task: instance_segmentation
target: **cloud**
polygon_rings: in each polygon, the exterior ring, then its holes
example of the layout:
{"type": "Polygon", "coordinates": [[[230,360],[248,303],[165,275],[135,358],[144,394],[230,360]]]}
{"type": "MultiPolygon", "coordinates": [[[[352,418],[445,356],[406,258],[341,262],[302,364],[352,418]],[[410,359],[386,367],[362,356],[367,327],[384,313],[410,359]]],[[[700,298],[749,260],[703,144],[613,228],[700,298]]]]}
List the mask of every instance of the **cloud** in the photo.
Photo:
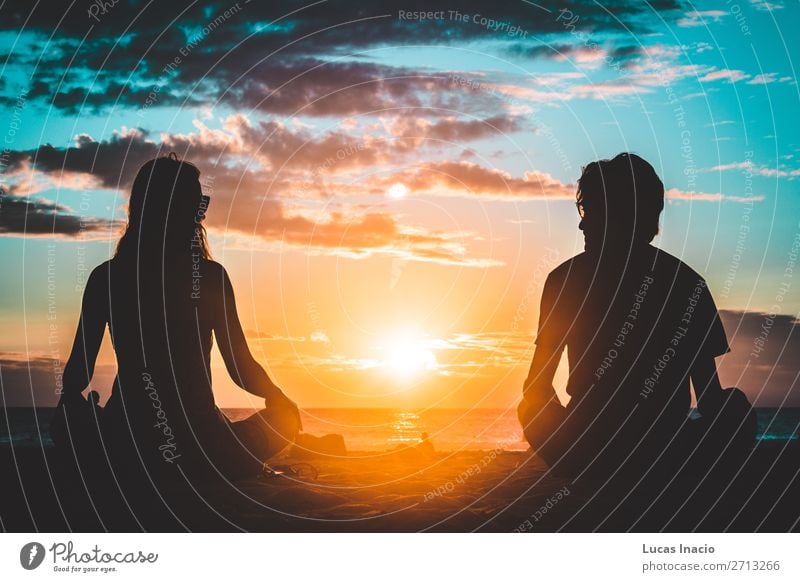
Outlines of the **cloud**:
{"type": "Polygon", "coordinates": [[[800,407],[800,392],[797,381],[800,370],[800,361],[796,356],[800,351],[800,322],[792,315],[770,314],[748,311],[733,311],[721,310],[720,315],[728,336],[731,352],[720,359],[720,375],[724,385],[739,385],[757,406],[787,406],[800,407]]]}
{"type": "Polygon", "coordinates": [[[118,235],[121,223],[98,218],[78,216],[66,206],[44,199],[33,199],[17,196],[0,191],[0,236],[41,236],[89,239],[107,239],[118,235]]]}
{"type": "Polygon", "coordinates": [[[652,92],[652,89],[645,87],[624,80],[622,81],[615,81],[591,83],[573,86],[569,90],[571,94],[581,98],[590,98],[600,100],[606,100],[624,96],[644,94],[652,92]]]}
{"type": "Polygon", "coordinates": [[[615,49],[609,49],[595,44],[590,46],[583,44],[573,43],[575,44],[544,44],[540,45],[522,44],[511,45],[510,52],[533,58],[545,58],[557,61],[570,61],[588,68],[593,68],[593,65],[600,65],[605,60],[610,64],[615,60],[622,60],[633,53],[632,47],[626,47],[615,49]]]}
{"type": "Polygon", "coordinates": [[[750,0],[750,4],[757,10],[770,12],[773,11],[782,10],[784,6],[783,2],[775,1],[769,2],[765,0],[750,0]]]}
{"type": "Polygon", "coordinates": [[[477,196],[501,199],[551,198],[574,198],[575,190],[573,185],[562,183],[547,173],[535,171],[526,172],[523,178],[512,177],[509,173],[498,169],[488,168],[471,162],[461,161],[439,161],[423,163],[409,170],[396,173],[370,186],[374,193],[383,193],[392,184],[399,182],[407,186],[412,192],[450,195],[477,196]]]}
{"type": "MultiPolygon", "coordinates": [[[[557,89],[551,86],[544,84],[540,78],[533,82],[541,87],[529,87],[506,83],[488,83],[483,86],[484,91],[505,101],[513,102],[525,101],[537,103],[542,103],[568,101],[574,97],[574,95],[562,89],[557,89]]],[[[548,75],[547,79],[553,79],[554,75],[548,75]]],[[[580,74],[581,78],[585,75],[580,74]]]]}
{"type": "Polygon", "coordinates": [[[301,343],[307,341],[306,336],[286,336],[269,333],[264,331],[249,330],[244,333],[249,341],[278,342],[301,343]]]}
{"type": "Polygon", "coordinates": [[[524,127],[524,123],[520,118],[503,115],[494,116],[486,119],[461,119],[451,116],[432,121],[421,117],[409,115],[403,115],[395,118],[387,123],[387,130],[395,137],[419,139],[424,140],[428,139],[448,142],[459,143],[521,131],[524,127]]]}
{"type": "Polygon", "coordinates": [[[262,193],[284,181],[287,187],[300,174],[319,177],[399,162],[422,147],[445,147],[448,142],[463,143],[494,135],[519,131],[526,126],[519,118],[498,115],[486,119],[458,118],[451,116],[431,119],[409,113],[384,118],[383,130],[314,132],[303,126],[291,126],[276,120],[252,122],[246,115],[236,114],[223,119],[220,128],[211,128],[200,120],[194,120],[195,132],[160,134],[160,143],[151,138],[150,132],[139,128],[116,130],[109,139],[98,141],[86,134],[77,135],[74,146],[60,148],[47,144],[31,150],[11,150],[7,152],[9,192],[41,190],[44,186],[33,188],[42,175],[49,176],[47,187],[102,187],[116,190],[129,188],[137,171],[147,160],[173,152],[199,166],[204,172],[220,178],[220,188],[262,193]]]}
{"type": "Polygon", "coordinates": [[[688,27],[707,26],[711,22],[717,22],[723,17],[728,16],[727,12],[720,10],[710,10],[698,11],[694,10],[686,13],[684,17],[679,19],[676,24],[680,27],[688,27]]]}
{"type": "MultiPolygon", "coordinates": [[[[152,156],[175,150],[179,155],[197,163],[202,171],[201,180],[212,197],[213,211],[209,213],[207,225],[213,231],[232,238],[251,237],[249,244],[287,245],[311,254],[325,254],[358,258],[377,255],[397,257],[409,260],[468,266],[495,266],[502,263],[491,259],[470,256],[465,242],[472,238],[468,233],[445,233],[399,223],[397,218],[385,212],[350,212],[327,211],[312,215],[300,200],[288,208],[284,200],[298,196],[292,187],[301,183],[292,169],[315,173],[320,185],[306,181],[317,195],[325,194],[325,175],[343,169],[385,161],[393,151],[392,140],[370,140],[365,148],[354,147],[352,138],[338,133],[329,133],[315,139],[303,130],[292,131],[271,121],[254,127],[239,117],[227,119],[223,130],[212,130],[198,123],[198,131],[191,134],[162,136],[162,144],[149,141],[146,132],[136,130],[115,134],[110,140],[96,141],[88,136],[79,136],[75,146],[60,149],[47,145],[30,151],[10,153],[10,168],[20,171],[31,166],[28,173],[48,175],[58,185],[62,176],[91,175],[99,185],[127,191],[139,166],[152,156]],[[252,153],[273,171],[282,167],[288,172],[286,180],[272,172],[235,162],[221,155],[227,148],[233,156],[252,153]],[[348,155],[339,157],[335,153],[345,151],[348,155]]],[[[57,234],[69,237],[84,236],[114,236],[119,224],[75,215],[68,208],[49,202],[8,194],[3,196],[2,232],[9,234],[57,234]]],[[[476,132],[468,126],[467,132],[476,132]]]]}
{"type": "Polygon", "coordinates": [[[659,88],[676,83],[685,79],[694,79],[715,71],[715,67],[695,63],[685,64],[685,53],[703,50],[700,45],[677,45],[654,44],[630,48],[622,63],[624,70],[624,76],[619,82],[626,82],[631,85],[635,86],[659,88]]]}
{"type": "Polygon", "coordinates": [[[758,85],[763,85],[778,82],[784,83],[793,81],[793,78],[789,76],[781,76],[780,78],[778,73],[763,73],[755,76],[751,79],[747,81],[747,84],[758,85]]]}
{"type": "Polygon", "coordinates": [[[726,125],[730,125],[735,124],[735,122],[731,120],[719,120],[721,121],[712,122],[704,124],[704,127],[716,127],[726,125]]]}
{"type": "MultiPolygon", "coordinates": [[[[414,339],[415,348],[433,353],[436,361],[435,373],[444,376],[456,376],[473,377],[478,374],[496,374],[498,368],[511,369],[529,365],[534,345],[532,333],[504,331],[497,332],[456,333],[446,337],[421,336],[414,339]]],[[[373,346],[363,353],[332,353],[328,350],[321,353],[302,353],[295,351],[282,361],[282,365],[323,368],[330,372],[357,371],[368,371],[380,368],[386,364],[380,357],[380,346],[373,346]]],[[[330,347],[330,340],[322,333],[322,339],[315,340],[330,347]]]]}
{"type": "Polygon", "coordinates": [[[267,242],[291,246],[311,254],[324,254],[354,258],[364,258],[376,255],[390,256],[415,261],[464,266],[489,267],[503,264],[496,260],[469,256],[464,240],[472,237],[466,233],[447,233],[400,224],[394,216],[383,212],[369,212],[361,214],[346,214],[335,211],[312,217],[297,211],[291,212],[278,201],[267,201],[253,221],[251,217],[252,229],[244,229],[242,225],[230,224],[226,225],[242,232],[251,234],[267,242]]]}
{"type": "MultiPolygon", "coordinates": [[[[159,6],[143,2],[118,3],[100,15],[96,23],[87,14],[87,7],[66,1],[31,5],[23,0],[5,2],[0,30],[24,34],[18,49],[10,55],[9,64],[32,80],[31,99],[74,112],[83,107],[99,112],[116,107],[143,107],[153,87],[160,89],[155,105],[181,106],[214,103],[218,97],[231,106],[248,106],[282,115],[302,111],[306,115],[341,115],[401,104],[412,105],[440,99],[428,72],[380,65],[353,56],[380,47],[491,42],[510,37],[479,22],[452,20],[447,16],[454,6],[445,0],[395,0],[356,7],[346,0],[332,0],[310,4],[297,1],[237,4],[223,1],[198,4],[159,6]],[[401,17],[400,13],[441,11],[445,18],[418,20],[401,17]],[[235,4],[238,10],[226,18],[223,14],[235,4]]],[[[668,18],[681,6],[677,0],[658,0],[647,5],[631,0],[618,0],[602,6],[585,0],[569,7],[580,16],[580,27],[599,35],[610,32],[647,33],[653,9],[668,18]]],[[[532,35],[568,35],[556,15],[522,2],[486,4],[478,0],[466,0],[458,4],[459,12],[517,26],[532,35]]],[[[576,58],[593,63],[599,54],[597,50],[576,51],[576,58]]]]}
{"type": "Polygon", "coordinates": [[[125,129],[115,132],[109,140],[97,141],[87,134],[79,134],[75,140],[75,145],[64,148],[56,147],[50,144],[45,144],[31,150],[13,150],[8,153],[8,171],[12,174],[24,173],[30,169],[60,177],[64,174],[83,174],[95,178],[101,186],[114,189],[127,186],[132,183],[135,174],[144,162],[155,157],[168,154],[170,150],[165,151],[156,143],[148,139],[148,132],[137,129],[125,129]]]}
{"type": "Polygon", "coordinates": [[[448,337],[430,341],[429,347],[435,351],[441,368],[448,375],[473,375],[480,369],[486,369],[489,374],[492,368],[512,368],[529,365],[534,345],[534,336],[532,332],[514,331],[499,331],[495,332],[458,333],[448,337]]]}
{"type": "Polygon", "coordinates": [[[792,170],[787,170],[775,168],[769,168],[762,166],[756,166],[750,161],[744,161],[718,165],[705,170],[709,172],[739,170],[756,175],[765,177],[794,178],[800,175],[800,169],[792,170]]]}
{"type": "Polygon", "coordinates": [[[329,344],[330,340],[328,336],[322,331],[317,330],[312,332],[309,338],[311,342],[316,342],[325,344],[329,344]]]}
{"type": "Polygon", "coordinates": [[[160,134],[160,143],[151,139],[150,133],[141,129],[124,129],[114,132],[111,138],[98,141],[86,134],[77,135],[74,146],[59,148],[46,144],[33,150],[7,151],[9,191],[15,194],[28,194],[50,188],[104,188],[127,191],[142,164],[153,157],[171,152],[198,165],[203,175],[204,186],[213,189],[216,207],[236,204],[249,207],[258,197],[323,198],[352,191],[359,184],[352,177],[337,179],[339,175],[399,164],[423,148],[439,150],[497,134],[522,130],[526,125],[519,118],[499,115],[484,119],[445,117],[427,118],[404,112],[362,129],[356,123],[349,132],[337,131],[316,132],[301,123],[292,125],[273,120],[253,122],[245,115],[235,114],[221,120],[221,126],[213,129],[200,120],[194,120],[195,132],[160,134]]]}
{"type": "Polygon", "coordinates": [[[674,188],[665,191],[665,198],[675,200],[706,201],[725,201],[741,203],[760,202],[766,198],[762,195],[757,195],[741,196],[718,193],[709,193],[690,191],[684,191],[674,188]]]}
{"type": "MultiPolygon", "coordinates": [[[[359,62],[334,62],[310,59],[271,66],[268,70],[242,78],[230,79],[232,85],[224,94],[230,106],[250,108],[264,112],[286,115],[325,116],[342,116],[381,111],[398,107],[418,107],[436,104],[436,93],[442,84],[442,77],[429,73],[420,73],[410,69],[359,62]]],[[[210,94],[208,102],[216,102],[216,97],[210,94]]]]}
{"type": "MultiPolygon", "coordinates": [[[[369,187],[373,193],[382,194],[393,184],[401,183],[417,194],[430,194],[464,196],[476,196],[499,199],[515,200],[534,199],[561,199],[574,200],[576,188],[575,184],[563,183],[547,173],[539,171],[527,171],[522,178],[515,177],[504,171],[465,161],[439,161],[423,163],[407,171],[395,173],[388,177],[375,180],[369,187]]],[[[763,195],[745,196],[687,191],[672,188],[665,191],[666,198],[675,200],[749,202],[765,200],[763,195]]]]}
{"type": "Polygon", "coordinates": [[[708,82],[720,80],[726,80],[733,83],[749,78],[749,75],[740,70],[723,69],[710,72],[699,79],[700,82],[708,82]]]}
{"type": "Polygon", "coordinates": [[[350,134],[337,131],[314,133],[304,128],[293,127],[275,120],[261,121],[254,124],[244,115],[238,114],[225,119],[221,129],[210,129],[200,120],[193,121],[197,131],[185,134],[162,134],[161,139],[166,151],[175,150],[181,156],[217,170],[219,166],[230,165],[231,158],[237,158],[254,171],[261,169],[273,172],[274,179],[292,171],[305,171],[314,174],[339,173],[357,168],[376,165],[409,152],[413,147],[381,136],[350,134]]]}

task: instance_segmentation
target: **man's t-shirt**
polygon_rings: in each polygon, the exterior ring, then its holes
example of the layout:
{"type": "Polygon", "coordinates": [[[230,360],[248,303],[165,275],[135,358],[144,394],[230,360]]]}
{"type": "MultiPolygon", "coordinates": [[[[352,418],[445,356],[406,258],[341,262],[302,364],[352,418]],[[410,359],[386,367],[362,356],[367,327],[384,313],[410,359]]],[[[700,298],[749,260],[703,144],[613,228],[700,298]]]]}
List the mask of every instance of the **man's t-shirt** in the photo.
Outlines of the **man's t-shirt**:
{"type": "Polygon", "coordinates": [[[543,290],[537,344],[557,350],[567,347],[570,372],[567,389],[572,398],[567,408],[578,425],[592,425],[589,433],[601,439],[618,431],[621,426],[637,431],[669,433],[687,417],[691,401],[689,372],[697,360],[717,357],[730,349],[715,305],[704,279],[680,260],[661,250],[649,245],[626,263],[600,266],[593,256],[583,253],[563,263],[549,274],[543,290]]]}

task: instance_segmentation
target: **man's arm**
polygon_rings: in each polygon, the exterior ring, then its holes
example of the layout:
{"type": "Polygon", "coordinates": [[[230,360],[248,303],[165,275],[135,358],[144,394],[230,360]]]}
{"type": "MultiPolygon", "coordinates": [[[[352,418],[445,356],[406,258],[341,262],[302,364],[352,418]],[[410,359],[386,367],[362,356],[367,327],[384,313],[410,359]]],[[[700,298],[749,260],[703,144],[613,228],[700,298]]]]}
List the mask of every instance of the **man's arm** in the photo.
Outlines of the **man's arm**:
{"type": "Polygon", "coordinates": [[[723,392],[717,371],[715,360],[713,357],[699,357],[691,369],[691,376],[692,384],[697,402],[698,411],[704,416],[715,416],[718,412],[722,403],[723,392]]]}
{"type": "Polygon", "coordinates": [[[553,385],[553,380],[564,349],[564,334],[561,328],[558,310],[558,298],[562,290],[563,284],[558,277],[554,277],[555,270],[549,274],[543,286],[535,350],[529,372],[523,388],[523,398],[528,407],[536,409],[543,407],[549,402],[553,400],[558,403],[553,385]]]}
{"type": "Polygon", "coordinates": [[[523,397],[530,407],[542,407],[552,400],[557,399],[553,385],[553,380],[560,361],[563,346],[555,347],[546,344],[536,346],[528,376],[523,386],[523,397]]]}
{"type": "Polygon", "coordinates": [[[717,308],[709,290],[704,280],[700,279],[703,290],[695,312],[697,332],[704,334],[698,345],[696,358],[690,370],[690,375],[697,403],[698,410],[702,416],[716,416],[724,402],[725,395],[718,376],[715,358],[730,351],[725,331],[717,308]]]}

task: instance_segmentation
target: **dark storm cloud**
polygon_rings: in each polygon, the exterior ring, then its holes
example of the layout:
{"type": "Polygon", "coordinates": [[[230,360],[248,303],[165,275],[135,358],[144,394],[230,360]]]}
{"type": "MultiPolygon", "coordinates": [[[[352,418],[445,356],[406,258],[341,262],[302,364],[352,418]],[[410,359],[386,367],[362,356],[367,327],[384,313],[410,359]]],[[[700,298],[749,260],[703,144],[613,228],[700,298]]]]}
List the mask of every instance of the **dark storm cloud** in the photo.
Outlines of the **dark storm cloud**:
{"type": "MultiPolygon", "coordinates": [[[[241,116],[233,116],[226,125],[229,132],[222,134],[198,133],[166,136],[163,148],[148,140],[145,132],[136,130],[99,142],[82,135],[74,147],[58,148],[48,145],[30,151],[9,153],[9,171],[24,174],[29,165],[50,178],[65,175],[90,176],[110,188],[128,190],[135,173],[146,159],[172,151],[197,163],[203,170],[201,180],[215,207],[206,224],[218,232],[235,233],[259,237],[263,242],[294,246],[309,252],[365,256],[382,253],[414,260],[470,266],[490,264],[467,256],[464,246],[447,233],[420,228],[406,229],[392,213],[375,211],[364,213],[329,212],[323,217],[308,217],[278,198],[299,194],[293,188],[305,188],[305,183],[293,182],[291,173],[284,179],[276,179],[269,173],[254,171],[239,163],[218,162],[225,151],[247,156],[254,154],[271,167],[317,167],[323,173],[347,166],[389,159],[402,150],[396,147],[404,141],[374,140],[362,148],[356,147],[343,133],[329,133],[315,139],[303,129],[291,131],[278,122],[263,122],[253,127],[241,116]],[[350,151],[340,159],[335,153],[350,151]],[[329,168],[325,160],[334,160],[329,168]]],[[[74,216],[68,208],[52,202],[5,194],[0,201],[0,235],[117,236],[120,225],[97,219],[74,216]]],[[[456,120],[450,121],[446,131],[481,136],[470,121],[460,130],[456,120]]]]}
{"type": "MultiPolygon", "coordinates": [[[[76,113],[82,109],[91,112],[107,111],[113,108],[134,106],[139,107],[148,102],[151,94],[151,87],[139,88],[113,81],[106,84],[99,83],[90,88],[84,85],[55,90],[50,82],[36,81],[31,86],[27,95],[28,99],[39,99],[56,108],[69,113],[76,113]]],[[[182,106],[197,105],[208,102],[198,94],[190,95],[178,95],[164,88],[159,101],[165,104],[178,104],[182,106]]],[[[10,99],[6,103],[14,102],[10,99]]]]}
{"type": "Polygon", "coordinates": [[[360,51],[389,45],[436,45],[487,40],[540,46],[533,36],[570,36],[561,14],[578,18],[576,25],[580,30],[599,34],[644,30],[657,11],[663,17],[679,6],[677,0],[642,3],[631,0],[618,0],[601,5],[593,2],[544,3],[550,13],[522,1],[501,3],[406,0],[356,5],[345,0],[329,0],[311,6],[301,2],[233,2],[197,3],[187,7],[177,3],[120,2],[91,18],[86,10],[95,3],[36,3],[33,8],[23,0],[10,1],[0,7],[0,30],[37,33],[31,45],[12,54],[10,61],[38,67],[32,76],[35,97],[68,111],[105,109],[113,105],[142,106],[152,85],[164,86],[157,105],[212,102],[220,95],[234,106],[249,106],[277,113],[293,112],[304,107],[306,115],[338,115],[396,105],[415,105],[434,87],[422,72],[365,63],[360,51]],[[436,14],[437,18],[415,19],[416,13],[436,14]],[[452,17],[455,11],[468,16],[467,22],[452,17]],[[517,27],[519,34],[510,34],[511,27],[517,27]],[[168,68],[178,58],[179,66],[168,68]]]}
{"type": "MultiPolygon", "coordinates": [[[[174,152],[181,158],[190,160],[215,176],[232,192],[243,191],[253,196],[264,193],[273,182],[291,178],[285,173],[310,171],[314,174],[333,174],[392,162],[423,148],[436,149],[443,142],[460,144],[490,136],[519,131],[527,126],[519,118],[499,115],[484,119],[476,119],[465,116],[436,117],[431,121],[417,117],[413,111],[387,121],[387,134],[356,137],[337,130],[314,134],[306,128],[271,120],[252,123],[246,116],[239,114],[227,118],[221,130],[211,130],[199,124],[200,131],[184,134],[161,134],[159,144],[152,140],[148,131],[137,128],[114,133],[109,139],[98,141],[85,134],[77,136],[74,145],[64,148],[46,144],[31,150],[8,150],[4,156],[9,176],[16,178],[24,177],[30,169],[56,180],[64,176],[77,175],[93,178],[99,186],[115,190],[128,190],[137,171],[148,160],[174,152]],[[273,176],[264,176],[263,168],[281,172],[273,176]],[[244,161],[256,164],[248,170],[244,161]]],[[[14,179],[7,187],[11,194],[22,193],[14,179]]]]}
{"type": "MultiPolygon", "coordinates": [[[[544,10],[526,2],[500,2],[489,5],[483,0],[395,0],[357,4],[348,0],[332,0],[320,2],[296,1],[239,3],[225,0],[190,4],[121,0],[94,18],[88,14],[93,2],[74,2],[70,0],[31,3],[24,0],[12,0],[4,3],[4,19],[0,29],[17,31],[24,27],[49,34],[57,29],[70,37],[81,38],[86,34],[115,39],[131,30],[155,33],[171,29],[171,22],[188,26],[201,26],[228,10],[238,19],[240,31],[258,24],[276,23],[269,35],[275,38],[269,46],[280,47],[291,41],[343,22],[350,26],[328,30],[309,39],[298,51],[330,50],[404,42],[466,40],[498,35],[496,31],[487,30],[482,26],[453,26],[461,21],[451,17],[451,11],[509,22],[536,33],[558,32],[565,26],[556,18],[561,10],[576,16],[581,26],[587,30],[624,30],[623,26],[640,30],[646,27],[646,20],[682,7],[678,0],[655,0],[647,3],[634,0],[615,0],[599,3],[590,0],[561,2],[545,1],[538,3],[544,10]],[[419,21],[413,15],[420,12],[442,14],[437,18],[427,18],[417,26],[408,26],[419,21]]],[[[231,26],[217,42],[230,44],[242,38],[231,26]]]]}
{"type": "Polygon", "coordinates": [[[116,223],[96,218],[77,216],[68,207],[46,200],[16,196],[0,191],[0,235],[15,235],[22,234],[30,236],[44,235],[66,237],[91,237],[101,235],[111,236],[115,234],[116,223]]]}
{"type": "Polygon", "coordinates": [[[617,46],[610,42],[606,43],[595,40],[588,43],[580,42],[570,44],[564,43],[542,44],[535,45],[527,44],[513,44],[509,50],[513,53],[528,56],[532,58],[551,58],[570,59],[579,58],[581,54],[591,50],[603,51],[603,56],[610,62],[627,63],[640,57],[644,51],[641,46],[624,44],[617,46]]]}
{"type": "Polygon", "coordinates": [[[314,59],[305,59],[286,63],[266,63],[241,79],[229,79],[232,84],[228,94],[230,100],[239,105],[278,114],[325,115],[338,116],[383,110],[396,107],[416,107],[431,104],[424,96],[444,84],[444,78],[428,74],[418,74],[409,69],[356,62],[327,62],[314,59]]]}
{"type": "Polygon", "coordinates": [[[98,179],[102,186],[115,189],[130,184],[135,174],[144,162],[160,155],[166,155],[170,152],[162,152],[159,145],[146,139],[147,132],[135,130],[125,135],[116,134],[108,140],[98,142],[86,135],[78,136],[75,146],[60,148],[45,144],[33,150],[11,151],[8,155],[8,171],[12,172],[23,168],[25,164],[29,164],[37,170],[46,173],[76,173],[90,175],[98,179]]]}

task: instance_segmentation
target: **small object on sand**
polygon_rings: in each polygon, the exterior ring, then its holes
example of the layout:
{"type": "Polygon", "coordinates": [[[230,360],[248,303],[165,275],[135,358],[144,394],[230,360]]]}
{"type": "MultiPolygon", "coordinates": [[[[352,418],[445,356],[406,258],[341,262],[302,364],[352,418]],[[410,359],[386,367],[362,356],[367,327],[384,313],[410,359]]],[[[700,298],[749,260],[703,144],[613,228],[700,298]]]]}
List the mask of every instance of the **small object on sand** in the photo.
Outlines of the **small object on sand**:
{"type": "Polygon", "coordinates": [[[421,435],[421,441],[416,447],[417,450],[424,455],[430,455],[434,453],[434,446],[430,440],[427,432],[423,432],[421,435]]]}
{"type": "Polygon", "coordinates": [[[262,469],[261,478],[266,479],[270,479],[280,477],[287,477],[294,480],[315,481],[320,473],[316,467],[308,463],[299,463],[271,466],[265,463],[262,469]]]}
{"type": "Polygon", "coordinates": [[[275,468],[271,467],[264,463],[260,477],[263,478],[273,478],[283,476],[284,472],[275,468]]]}

